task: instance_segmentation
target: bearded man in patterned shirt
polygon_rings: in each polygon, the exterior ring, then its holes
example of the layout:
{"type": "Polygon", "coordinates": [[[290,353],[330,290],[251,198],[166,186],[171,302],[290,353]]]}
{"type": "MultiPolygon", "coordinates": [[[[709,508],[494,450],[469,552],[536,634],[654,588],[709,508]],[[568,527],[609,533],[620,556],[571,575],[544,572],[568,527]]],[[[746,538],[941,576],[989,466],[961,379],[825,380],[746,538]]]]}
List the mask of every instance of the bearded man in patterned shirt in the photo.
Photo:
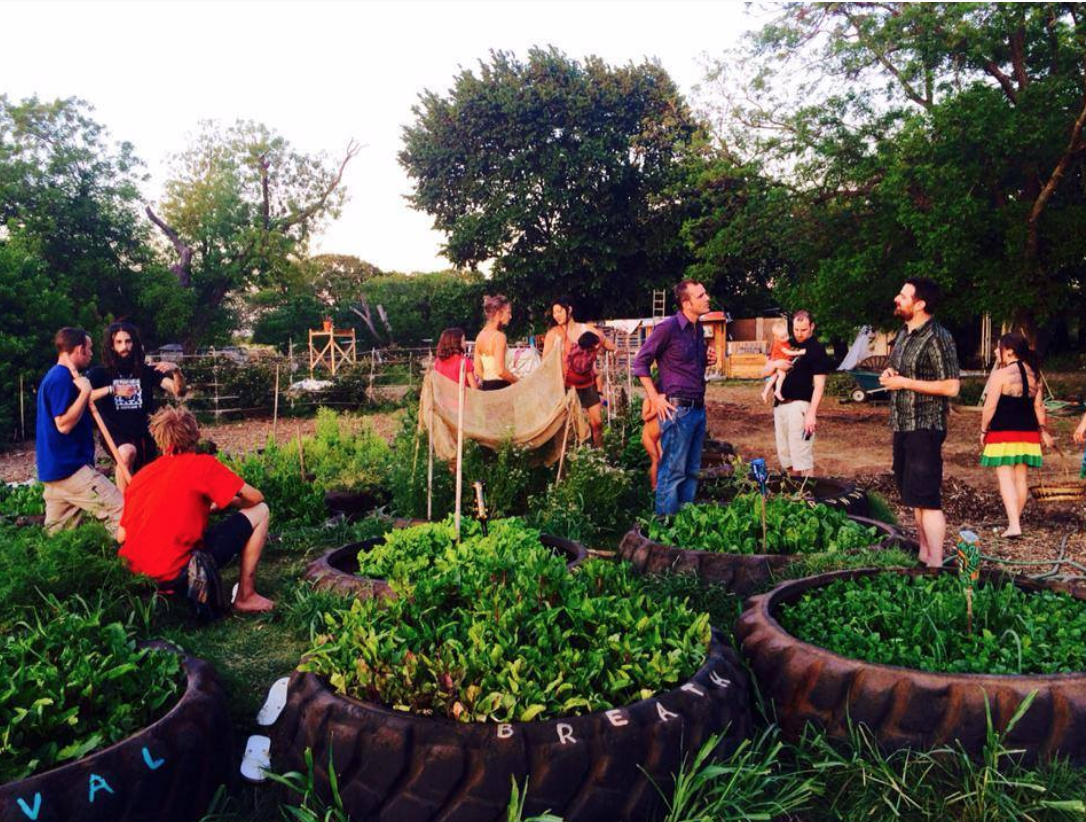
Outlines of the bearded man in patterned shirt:
{"type": "Polygon", "coordinates": [[[907,279],[895,300],[895,315],[906,322],[895,338],[888,368],[880,376],[880,383],[891,392],[890,425],[893,432],[893,472],[904,504],[913,507],[918,535],[920,561],[931,567],[942,566],[946,523],[941,502],[942,446],[946,436],[949,400],[960,391],[960,371],[953,337],[933,317],[940,298],[940,287],[929,278],[907,279]]]}

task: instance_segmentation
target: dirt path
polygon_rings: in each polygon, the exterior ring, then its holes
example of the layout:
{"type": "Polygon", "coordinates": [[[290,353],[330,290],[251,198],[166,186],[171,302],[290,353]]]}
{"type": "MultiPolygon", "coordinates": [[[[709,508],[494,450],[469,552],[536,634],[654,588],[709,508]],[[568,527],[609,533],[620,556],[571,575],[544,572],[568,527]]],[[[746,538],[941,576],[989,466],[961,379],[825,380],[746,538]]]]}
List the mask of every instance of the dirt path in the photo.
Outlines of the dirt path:
{"type": "MultiPolygon", "coordinates": [[[[1065,556],[1086,563],[1086,505],[1040,506],[1031,500],[1023,516],[1024,538],[1010,542],[997,536],[1007,526],[993,471],[979,466],[979,411],[953,409],[944,450],[944,502],[950,535],[967,526],[981,535],[985,554],[1020,560],[1055,559],[1063,548],[1065,556]]],[[[844,404],[830,397],[823,404],[815,450],[817,475],[844,477],[886,497],[904,525],[912,514],[902,506],[892,479],[891,438],[887,405],[844,404]]],[[[771,407],[760,402],[760,384],[731,384],[709,388],[709,435],[731,442],[745,458],[764,457],[772,468],[777,466],[771,407]]],[[[1071,435],[1078,418],[1052,418],[1050,427],[1066,451],[1072,448],[1071,435]]],[[[1056,480],[1064,477],[1064,463],[1056,454],[1046,454],[1045,476],[1056,480]]],[[[1032,574],[1050,570],[1051,566],[1032,569],[1032,574]]],[[[1077,476],[1077,464],[1069,464],[1073,477],[1077,476]]]]}

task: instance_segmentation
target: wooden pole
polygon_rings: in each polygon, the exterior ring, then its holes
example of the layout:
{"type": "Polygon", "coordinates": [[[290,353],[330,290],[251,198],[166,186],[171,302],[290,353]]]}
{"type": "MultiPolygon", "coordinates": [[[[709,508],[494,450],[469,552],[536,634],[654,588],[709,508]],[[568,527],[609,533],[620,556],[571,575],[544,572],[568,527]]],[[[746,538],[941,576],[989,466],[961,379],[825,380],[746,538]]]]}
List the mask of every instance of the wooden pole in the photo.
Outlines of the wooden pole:
{"type": "Polygon", "coordinates": [[[302,481],[306,482],[306,475],[304,461],[304,449],[300,423],[296,423],[296,431],[299,455],[300,470],[302,481]]]}
{"type": "Polygon", "coordinates": [[[631,334],[627,333],[626,336],[626,365],[627,387],[627,396],[632,403],[632,359],[631,342],[630,340],[631,334]]]}
{"type": "Polygon", "coordinates": [[[568,440],[568,436],[574,410],[573,406],[569,399],[569,395],[567,392],[566,413],[567,417],[560,454],[559,464],[556,478],[556,482],[560,482],[563,469],[568,440]]]}
{"type": "Polygon", "coordinates": [[[273,419],[272,438],[274,442],[276,438],[277,428],[278,409],[280,386],[280,366],[278,362],[276,365],[275,380],[273,403],[273,419]]]}
{"type": "Polygon", "coordinates": [[[432,521],[433,484],[434,464],[434,454],[433,433],[434,417],[432,399],[430,409],[429,418],[428,441],[428,473],[427,496],[427,520],[432,521]]]}
{"type": "Polygon", "coordinates": [[[20,418],[20,440],[24,442],[26,438],[25,431],[25,403],[24,378],[22,374],[20,374],[19,381],[19,396],[20,418]]]}
{"type": "Polygon", "coordinates": [[[456,483],[455,490],[455,510],[454,517],[457,543],[459,543],[461,531],[461,514],[463,467],[463,425],[466,376],[466,358],[462,358],[460,363],[458,393],[457,434],[456,483]]]}
{"type": "Polygon", "coordinates": [[[604,361],[604,397],[606,401],[607,409],[607,422],[610,427],[613,421],[613,404],[611,394],[611,353],[606,351],[604,361]]]}
{"type": "Polygon", "coordinates": [[[88,400],[88,406],[91,413],[106,445],[116,464],[116,472],[118,479],[123,479],[126,486],[131,482],[131,474],[122,459],[112,437],[101,416],[93,399],[88,400]]]}

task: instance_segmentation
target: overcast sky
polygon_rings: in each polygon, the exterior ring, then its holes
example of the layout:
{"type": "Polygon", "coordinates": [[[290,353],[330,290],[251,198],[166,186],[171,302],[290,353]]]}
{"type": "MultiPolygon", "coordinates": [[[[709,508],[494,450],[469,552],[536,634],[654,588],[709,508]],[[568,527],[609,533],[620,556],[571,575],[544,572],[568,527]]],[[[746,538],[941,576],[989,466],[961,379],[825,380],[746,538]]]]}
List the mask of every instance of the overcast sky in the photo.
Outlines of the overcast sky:
{"type": "Polygon", "coordinates": [[[446,93],[459,67],[473,67],[493,49],[511,50],[523,57],[532,45],[554,45],[576,59],[595,53],[613,65],[656,57],[686,94],[702,79],[704,56],[718,56],[754,23],[742,3],[676,2],[505,2],[294,3],[293,2],[0,3],[5,36],[0,55],[0,91],[18,100],[33,94],[46,99],[75,96],[89,101],[114,138],[132,141],[152,176],[145,194],[157,199],[169,155],[181,150],[200,119],[250,119],[266,123],[302,150],[340,154],[352,137],[366,145],[344,176],[350,198],[340,219],[318,239],[314,251],[354,254],[386,270],[425,271],[449,266],[439,252],[443,236],[432,230],[430,218],[406,205],[410,182],[396,161],[402,127],[412,121],[411,108],[423,88],[446,93]]]}

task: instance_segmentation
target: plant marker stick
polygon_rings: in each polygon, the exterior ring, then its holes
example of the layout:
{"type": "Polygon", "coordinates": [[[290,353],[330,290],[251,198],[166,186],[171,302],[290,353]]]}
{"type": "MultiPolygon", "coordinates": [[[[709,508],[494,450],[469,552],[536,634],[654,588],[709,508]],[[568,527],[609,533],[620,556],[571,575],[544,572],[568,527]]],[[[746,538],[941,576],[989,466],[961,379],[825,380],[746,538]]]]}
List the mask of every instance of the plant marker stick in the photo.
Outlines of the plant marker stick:
{"type": "Polygon", "coordinates": [[[762,547],[763,553],[767,551],[766,499],[768,474],[764,458],[757,458],[752,460],[750,465],[751,473],[759,486],[761,501],[762,547]]]}
{"type": "Polygon", "coordinates": [[[973,531],[964,530],[959,533],[961,538],[957,546],[957,558],[959,573],[959,578],[965,589],[967,612],[967,633],[972,635],[972,620],[973,614],[972,599],[973,589],[978,578],[981,559],[979,547],[979,538],[973,531]]]}
{"type": "Polygon", "coordinates": [[[466,358],[461,358],[459,372],[458,395],[457,438],[456,484],[455,495],[455,511],[454,515],[457,544],[460,542],[461,528],[461,510],[463,477],[462,473],[463,443],[463,425],[466,378],[466,358]]]}

